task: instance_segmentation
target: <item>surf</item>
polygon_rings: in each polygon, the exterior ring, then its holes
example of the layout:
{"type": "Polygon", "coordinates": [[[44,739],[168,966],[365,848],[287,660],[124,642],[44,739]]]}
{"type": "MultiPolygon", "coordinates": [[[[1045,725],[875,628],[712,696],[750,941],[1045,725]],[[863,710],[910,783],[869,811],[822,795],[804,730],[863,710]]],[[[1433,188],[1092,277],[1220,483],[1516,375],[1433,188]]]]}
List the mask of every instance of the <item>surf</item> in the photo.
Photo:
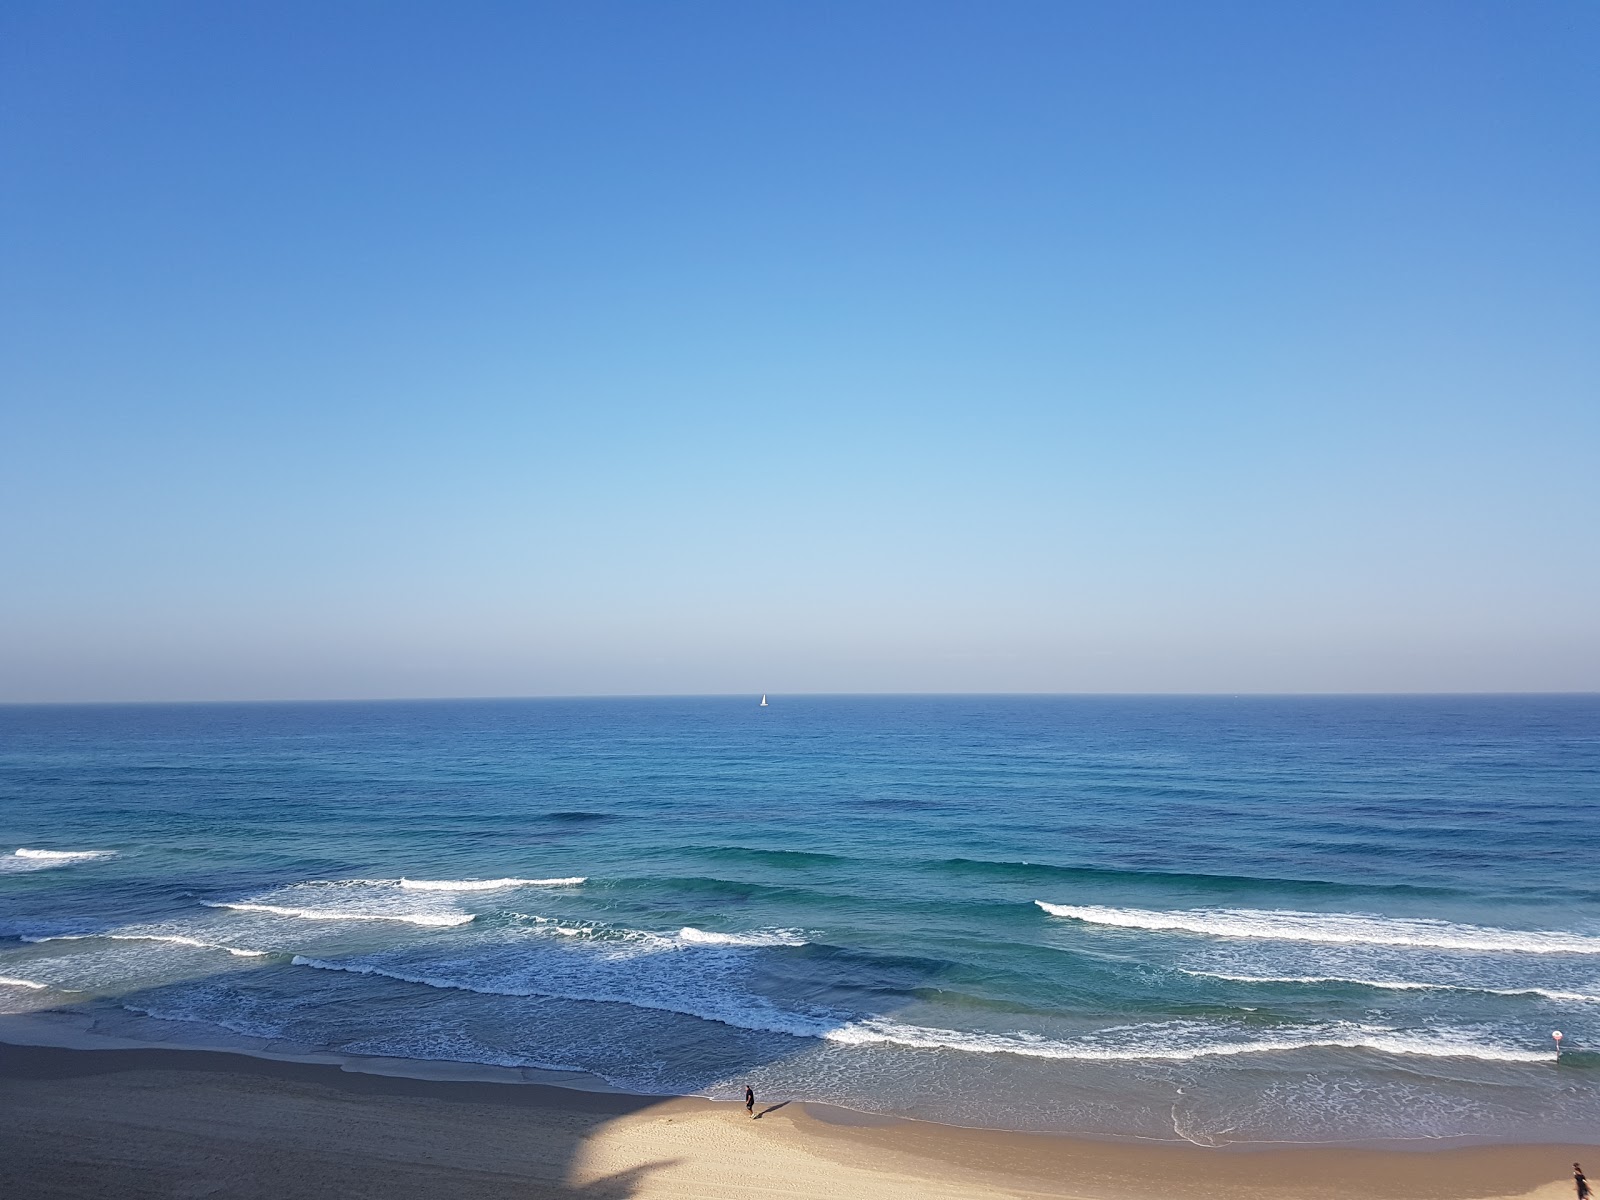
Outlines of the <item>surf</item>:
{"type": "Polygon", "coordinates": [[[0,976],[0,986],[9,986],[35,990],[48,990],[48,985],[23,978],[8,976],[0,976]]]}
{"type": "Polygon", "coordinates": [[[526,878],[507,878],[484,880],[422,880],[403,877],[397,881],[399,886],[406,889],[429,891],[460,892],[492,891],[531,887],[571,887],[586,883],[586,876],[536,879],[526,878]]]}
{"type": "Polygon", "coordinates": [[[1381,990],[1404,991],[1445,991],[1511,997],[1534,996],[1559,1002],[1600,1003],[1600,995],[1596,995],[1535,987],[1515,988],[1497,988],[1464,984],[1369,979],[1343,976],[1261,976],[1232,974],[1184,968],[1178,970],[1188,975],[1241,983],[1352,986],[1381,990]]]}
{"type": "Polygon", "coordinates": [[[629,1007],[674,1013],[744,1029],[855,1046],[879,1044],[977,1054],[1007,1054],[1021,1057],[1091,1062],[1180,1061],[1318,1049],[1345,1049],[1431,1058],[1465,1058],[1499,1062],[1549,1062],[1549,1051],[1486,1043],[1460,1030],[1445,1030],[1417,1033],[1393,1028],[1342,1023],[1288,1030],[1278,1034],[1239,1038],[1226,1030],[1174,1023],[1118,1027],[1075,1041],[1018,1033],[969,1032],[906,1024],[884,1016],[854,1017],[784,1009],[759,996],[733,997],[712,1005],[654,993],[629,996],[614,990],[526,985],[521,987],[462,979],[358,961],[335,961],[296,955],[291,965],[327,971],[388,978],[413,985],[485,995],[619,1004],[629,1007]]]}
{"type": "Polygon", "coordinates": [[[323,908],[306,908],[258,903],[207,901],[200,902],[207,907],[244,912],[257,912],[308,920],[396,922],[428,927],[450,927],[467,924],[476,919],[476,914],[375,913],[323,908]]]}
{"type": "Polygon", "coordinates": [[[1085,924],[1157,932],[1185,932],[1217,937],[1337,944],[1543,954],[1600,954],[1600,937],[1560,931],[1517,931],[1418,918],[1390,918],[1364,913],[1316,913],[1287,910],[1203,909],[1164,911],[1091,905],[1066,905],[1037,900],[1033,903],[1050,916],[1075,920],[1085,924]]]}
{"type": "Polygon", "coordinates": [[[133,933],[91,933],[87,934],[65,934],[40,936],[24,935],[19,938],[23,942],[39,944],[62,941],[102,940],[164,943],[203,949],[215,949],[239,957],[266,957],[269,952],[235,947],[180,935],[133,933]]]}
{"type": "Polygon", "coordinates": [[[748,933],[720,933],[686,926],[680,929],[677,936],[680,941],[693,945],[709,945],[743,947],[786,946],[803,946],[808,944],[807,940],[795,930],[763,931],[748,933]]]}
{"type": "Polygon", "coordinates": [[[11,854],[0,856],[0,872],[24,872],[64,867],[107,859],[115,856],[117,852],[108,850],[58,851],[18,847],[11,854]]]}

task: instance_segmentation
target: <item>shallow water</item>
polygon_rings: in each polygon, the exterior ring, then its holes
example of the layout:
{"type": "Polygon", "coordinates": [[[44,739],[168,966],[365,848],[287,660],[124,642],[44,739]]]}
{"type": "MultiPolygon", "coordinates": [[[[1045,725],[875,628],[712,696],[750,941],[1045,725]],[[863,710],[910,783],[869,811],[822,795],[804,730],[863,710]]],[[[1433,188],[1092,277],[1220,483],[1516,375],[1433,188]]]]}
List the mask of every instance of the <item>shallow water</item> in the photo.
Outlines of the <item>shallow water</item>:
{"type": "Polygon", "coordinates": [[[72,1009],[119,1035],[585,1071],[632,1091],[803,1098],[969,1124],[1228,1142],[1439,1138],[1590,1140],[1600,1107],[1600,885],[1586,859],[1600,826],[1600,698],[871,698],[777,697],[763,710],[753,698],[0,708],[0,846],[0,951],[0,1010],[72,1009]],[[1552,1029],[1572,1052],[1552,1059],[1552,1029]]]}

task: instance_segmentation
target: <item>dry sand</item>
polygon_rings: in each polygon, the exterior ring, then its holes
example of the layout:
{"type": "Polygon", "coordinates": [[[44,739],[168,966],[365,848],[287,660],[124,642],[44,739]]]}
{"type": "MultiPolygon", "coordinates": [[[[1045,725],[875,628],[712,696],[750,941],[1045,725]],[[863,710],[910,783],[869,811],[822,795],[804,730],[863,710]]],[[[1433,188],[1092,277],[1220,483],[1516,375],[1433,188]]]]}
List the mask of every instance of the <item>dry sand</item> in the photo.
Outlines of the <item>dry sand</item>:
{"type": "Polygon", "coordinates": [[[590,1200],[709,1200],[790,1197],[878,1200],[1014,1197],[1372,1198],[1376,1200],[1564,1199],[1571,1196],[1570,1164],[1585,1152],[1570,1146],[1477,1147],[1419,1152],[1344,1149],[1208,1150],[1184,1145],[1105,1143],[1055,1136],[970,1131],[912,1121],[868,1120],[818,1106],[787,1104],[752,1122],[738,1105],[593,1093],[523,1084],[438,1082],[351,1073],[330,1066],[277,1062],[201,1051],[75,1050],[0,1045],[0,1197],[237,1198],[376,1200],[584,1197],[590,1200]]]}

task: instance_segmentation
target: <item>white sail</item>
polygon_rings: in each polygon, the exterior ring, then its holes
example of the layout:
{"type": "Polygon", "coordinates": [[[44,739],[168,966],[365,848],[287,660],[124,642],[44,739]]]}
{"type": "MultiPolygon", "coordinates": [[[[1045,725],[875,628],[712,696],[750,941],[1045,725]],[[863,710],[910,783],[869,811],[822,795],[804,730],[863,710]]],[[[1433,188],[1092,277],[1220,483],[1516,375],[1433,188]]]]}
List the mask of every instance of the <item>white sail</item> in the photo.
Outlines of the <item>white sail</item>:
{"type": "Polygon", "coordinates": [[[760,706],[764,707],[768,706],[766,694],[763,694],[760,702],[760,706]]]}

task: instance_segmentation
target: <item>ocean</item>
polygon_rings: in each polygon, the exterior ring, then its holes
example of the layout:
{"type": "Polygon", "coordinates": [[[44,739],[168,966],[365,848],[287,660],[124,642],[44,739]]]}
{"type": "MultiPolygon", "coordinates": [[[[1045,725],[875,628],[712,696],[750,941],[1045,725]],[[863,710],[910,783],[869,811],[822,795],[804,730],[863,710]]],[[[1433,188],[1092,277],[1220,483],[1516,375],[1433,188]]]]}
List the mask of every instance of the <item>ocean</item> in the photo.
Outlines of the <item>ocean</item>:
{"type": "Polygon", "coordinates": [[[1600,1095],[1600,697],[773,697],[702,698],[0,707],[0,1011],[36,1029],[289,1056],[326,1055],[655,1093],[808,1100],[962,1125],[1225,1144],[1596,1140],[1600,1095]]]}

